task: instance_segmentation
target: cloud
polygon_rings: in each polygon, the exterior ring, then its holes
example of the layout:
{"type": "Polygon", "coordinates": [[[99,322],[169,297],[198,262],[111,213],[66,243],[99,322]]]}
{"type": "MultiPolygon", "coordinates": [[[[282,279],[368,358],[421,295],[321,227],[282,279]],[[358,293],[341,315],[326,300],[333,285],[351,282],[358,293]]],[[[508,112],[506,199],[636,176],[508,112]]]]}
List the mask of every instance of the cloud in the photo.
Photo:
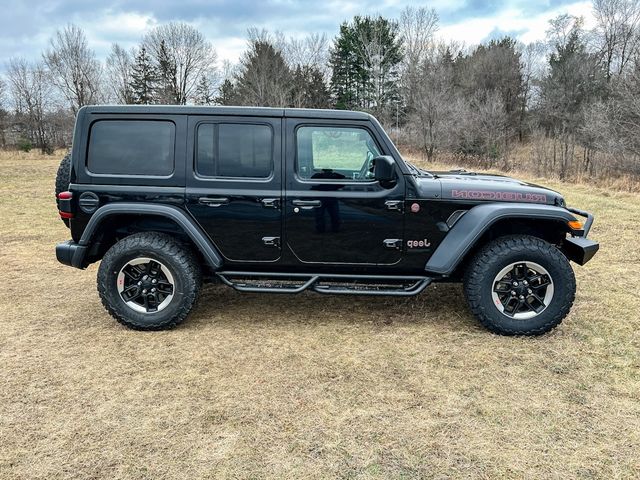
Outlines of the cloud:
{"type": "Polygon", "coordinates": [[[439,36],[446,40],[454,40],[469,45],[477,44],[492,38],[496,38],[500,33],[513,35],[522,42],[527,43],[543,40],[550,20],[559,15],[565,13],[585,17],[585,25],[588,29],[592,24],[591,1],[580,1],[541,10],[537,3],[537,8],[518,4],[514,4],[489,15],[466,18],[440,27],[439,36]],[[536,9],[540,10],[534,13],[536,9]]]}
{"type": "MultiPolygon", "coordinates": [[[[136,45],[147,30],[159,24],[171,21],[185,21],[200,29],[216,48],[219,58],[236,61],[245,49],[247,28],[255,26],[297,37],[314,32],[324,32],[331,38],[337,34],[341,22],[349,20],[355,15],[382,15],[389,18],[397,18],[404,7],[415,4],[409,0],[330,0],[320,3],[297,0],[183,0],[179,1],[159,0],[152,2],[137,0],[36,0],[29,2],[7,2],[0,17],[0,70],[4,68],[9,58],[15,56],[38,59],[57,29],[73,22],[85,30],[91,47],[100,58],[105,58],[113,42],[117,42],[126,48],[136,45]]],[[[514,35],[525,43],[542,39],[548,26],[548,20],[563,12],[586,16],[586,27],[591,23],[591,4],[587,1],[556,0],[552,1],[508,0],[500,4],[478,0],[434,0],[426,6],[436,9],[441,19],[439,35],[443,38],[473,44],[506,34],[514,35]]]]}

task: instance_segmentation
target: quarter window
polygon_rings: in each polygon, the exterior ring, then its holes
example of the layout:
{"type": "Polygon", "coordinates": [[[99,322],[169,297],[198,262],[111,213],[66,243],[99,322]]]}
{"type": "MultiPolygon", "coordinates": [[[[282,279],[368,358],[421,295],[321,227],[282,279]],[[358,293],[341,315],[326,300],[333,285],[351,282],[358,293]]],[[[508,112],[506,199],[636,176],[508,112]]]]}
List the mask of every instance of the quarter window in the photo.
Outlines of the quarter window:
{"type": "Polygon", "coordinates": [[[209,124],[205,123],[198,126],[197,141],[196,169],[199,175],[215,177],[239,177],[266,178],[270,176],[273,170],[273,136],[271,128],[266,125],[244,124],[209,124]]]}
{"type": "Polygon", "coordinates": [[[174,166],[175,130],[173,122],[166,121],[136,120],[100,120],[92,124],[87,155],[87,169],[94,174],[123,175],[166,176],[173,174],[174,166]]]}
{"type": "Polygon", "coordinates": [[[296,136],[297,146],[297,171],[299,178],[308,179],[369,181],[373,179],[372,160],[380,155],[380,151],[372,137],[366,129],[354,127],[334,127],[312,126],[298,128],[296,136]]]}

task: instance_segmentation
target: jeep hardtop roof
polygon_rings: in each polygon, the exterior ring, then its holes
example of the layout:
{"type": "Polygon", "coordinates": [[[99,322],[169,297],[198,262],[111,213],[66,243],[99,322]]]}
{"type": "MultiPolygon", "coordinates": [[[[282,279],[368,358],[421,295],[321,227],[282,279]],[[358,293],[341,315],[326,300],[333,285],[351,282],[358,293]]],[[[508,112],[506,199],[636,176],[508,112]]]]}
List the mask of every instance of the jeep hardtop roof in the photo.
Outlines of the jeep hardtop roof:
{"type": "Polygon", "coordinates": [[[172,105],[92,105],[83,107],[79,113],[118,114],[156,114],[179,115],[210,115],[270,117],[310,118],[344,120],[376,120],[370,115],[363,112],[344,110],[316,109],[282,108],[254,107],[219,106],[194,106],[172,105]]]}

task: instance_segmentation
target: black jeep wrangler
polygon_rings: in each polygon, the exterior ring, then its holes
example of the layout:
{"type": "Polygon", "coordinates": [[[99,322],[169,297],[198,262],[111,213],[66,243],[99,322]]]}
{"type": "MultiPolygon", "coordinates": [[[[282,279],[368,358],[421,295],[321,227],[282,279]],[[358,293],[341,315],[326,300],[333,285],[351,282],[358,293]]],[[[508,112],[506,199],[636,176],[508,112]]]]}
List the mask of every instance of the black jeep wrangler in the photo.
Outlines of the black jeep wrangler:
{"type": "Polygon", "coordinates": [[[405,161],[377,121],[368,114],[346,111],[258,108],[161,106],[89,106],[78,111],[72,151],[62,162],[55,187],[59,214],[70,229],[72,240],[57,245],[56,254],[61,263],[81,269],[101,259],[96,286],[105,307],[120,323],[139,330],[172,327],[184,320],[196,301],[202,281],[219,281],[242,292],[298,293],[309,289],[322,294],[416,296],[432,282],[462,281],[470,309],[485,327],[499,334],[534,335],[550,331],[567,315],[574,301],[576,282],[569,260],[583,266],[597,251],[598,244],[586,238],[593,221],[592,214],[568,207],[558,192],[513,179],[464,171],[428,172],[405,161]]]}

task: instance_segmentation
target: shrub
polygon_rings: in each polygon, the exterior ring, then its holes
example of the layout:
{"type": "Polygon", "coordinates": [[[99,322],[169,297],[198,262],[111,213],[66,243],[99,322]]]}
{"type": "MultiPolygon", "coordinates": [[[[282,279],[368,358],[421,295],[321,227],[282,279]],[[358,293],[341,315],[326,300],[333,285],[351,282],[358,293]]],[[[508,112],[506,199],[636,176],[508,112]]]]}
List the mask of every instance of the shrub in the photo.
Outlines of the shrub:
{"type": "Polygon", "coordinates": [[[17,147],[19,151],[28,152],[33,148],[33,144],[32,143],[29,139],[22,137],[18,139],[17,143],[17,147]]]}

